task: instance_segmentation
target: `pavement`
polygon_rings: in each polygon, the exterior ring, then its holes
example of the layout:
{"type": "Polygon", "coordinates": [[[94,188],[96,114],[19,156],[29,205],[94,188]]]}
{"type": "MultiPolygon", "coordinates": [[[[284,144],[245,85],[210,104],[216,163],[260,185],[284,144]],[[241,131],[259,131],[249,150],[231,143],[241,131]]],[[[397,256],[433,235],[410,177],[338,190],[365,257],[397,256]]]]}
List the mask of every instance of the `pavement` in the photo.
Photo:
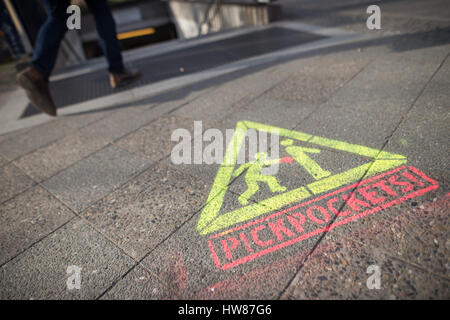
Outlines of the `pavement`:
{"type": "MultiPolygon", "coordinates": [[[[51,88],[61,116],[53,119],[32,110],[17,87],[2,91],[0,118],[0,299],[449,299],[449,211],[450,189],[449,151],[450,95],[450,7],[446,1],[319,1],[278,1],[283,7],[283,20],[265,27],[239,29],[190,40],[169,42],[124,53],[128,63],[145,71],[141,82],[115,92],[108,88],[104,61],[98,58],[82,66],[59,70],[52,76],[51,88]],[[195,152],[211,143],[201,134],[212,128],[226,136],[227,129],[251,129],[294,142],[297,152],[280,145],[280,158],[296,158],[282,163],[275,177],[287,192],[272,192],[264,182],[245,206],[238,198],[247,189],[245,174],[232,178],[236,153],[223,142],[224,152],[232,164],[175,164],[170,154],[177,145],[170,137],[176,129],[185,128],[192,134],[185,150],[195,152]],[[381,30],[366,29],[366,7],[377,3],[381,9],[381,30]],[[201,121],[202,130],[194,130],[195,121],[201,121]]],[[[237,135],[227,141],[239,146],[244,140],[237,135]]]]}

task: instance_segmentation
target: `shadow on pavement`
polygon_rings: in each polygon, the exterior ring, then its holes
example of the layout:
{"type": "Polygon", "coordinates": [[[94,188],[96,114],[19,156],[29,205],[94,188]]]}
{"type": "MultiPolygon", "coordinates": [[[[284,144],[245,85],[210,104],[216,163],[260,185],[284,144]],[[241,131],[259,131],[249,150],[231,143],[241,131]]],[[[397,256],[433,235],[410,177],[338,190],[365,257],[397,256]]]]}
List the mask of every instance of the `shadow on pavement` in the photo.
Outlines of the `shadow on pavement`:
{"type": "Polygon", "coordinates": [[[322,49],[318,49],[292,56],[288,58],[250,68],[196,83],[177,89],[159,94],[139,100],[123,104],[114,105],[99,109],[71,114],[71,116],[130,107],[143,103],[147,104],[154,103],[157,105],[173,100],[181,99],[190,93],[193,92],[222,84],[255,72],[260,71],[291,60],[311,57],[314,56],[332,54],[339,52],[355,50],[360,48],[362,49],[377,46],[387,46],[394,52],[402,52],[442,45],[450,43],[450,27],[427,31],[401,35],[397,35],[381,38],[359,41],[353,43],[338,45],[322,49]]]}

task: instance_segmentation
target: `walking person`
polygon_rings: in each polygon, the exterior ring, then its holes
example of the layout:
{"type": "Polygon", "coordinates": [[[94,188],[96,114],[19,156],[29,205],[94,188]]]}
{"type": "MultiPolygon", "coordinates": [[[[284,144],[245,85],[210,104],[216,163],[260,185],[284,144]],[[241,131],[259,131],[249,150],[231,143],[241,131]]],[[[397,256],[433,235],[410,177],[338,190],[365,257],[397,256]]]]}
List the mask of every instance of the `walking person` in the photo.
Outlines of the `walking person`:
{"type": "Polygon", "coordinates": [[[266,175],[261,172],[263,167],[267,167],[275,163],[283,162],[283,159],[278,159],[268,160],[268,154],[263,152],[259,152],[255,154],[255,161],[243,164],[235,171],[231,174],[236,177],[238,176],[246,170],[245,179],[247,186],[247,190],[239,196],[238,201],[243,205],[249,204],[248,203],[249,198],[255,194],[259,189],[258,182],[262,182],[267,184],[270,189],[272,193],[278,192],[282,192],[286,191],[286,187],[280,185],[276,177],[270,175],[266,175]]]}
{"type": "MultiPolygon", "coordinates": [[[[17,75],[17,80],[20,86],[24,88],[32,104],[39,110],[52,116],[56,116],[57,111],[48,86],[48,80],[56,62],[59,47],[67,29],[66,22],[69,15],[65,12],[70,4],[70,0],[41,0],[47,14],[47,19],[40,29],[37,38],[34,50],[34,55],[29,67],[17,75]]],[[[128,84],[140,77],[141,73],[138,71],[132,71],[125,69],[123,62],[120,45],[117,38],[116,27],[111,10],[106,0],[85,0],[89,9],[94,15],[97,31],[99,35],[101,46],[108,62],[108,66],[110,85],[114,88],[128,84]]]]}

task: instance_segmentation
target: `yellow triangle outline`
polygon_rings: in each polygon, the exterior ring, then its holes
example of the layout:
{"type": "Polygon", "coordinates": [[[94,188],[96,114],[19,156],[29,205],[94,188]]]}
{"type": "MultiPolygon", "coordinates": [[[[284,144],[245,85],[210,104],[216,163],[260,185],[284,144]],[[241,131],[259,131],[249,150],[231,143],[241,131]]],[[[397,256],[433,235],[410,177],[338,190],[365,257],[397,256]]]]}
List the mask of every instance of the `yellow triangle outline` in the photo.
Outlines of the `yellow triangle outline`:
{"type": "Polygon", "coordinates": [[[224,160],[218,171],[205,205],[202,210],[197,226],[197,230],[202,236],[254,218],[266,213],[280,208],[291,203],[301,201],[315,195],[323,193],[360,179],[365,176],[369,176],[389,170],[407,162],[407,158],[401,155],[345,142],[312,135],[301,132],[258,123],[250,121],[239,121],[225,153],[224,160]],[[236,164],[238,154],[246,135],[248,129],[263,131],[284,137],[355,154],[374,159],[368,163],[322,179],[264,200],[218,216],[236,164]]]}

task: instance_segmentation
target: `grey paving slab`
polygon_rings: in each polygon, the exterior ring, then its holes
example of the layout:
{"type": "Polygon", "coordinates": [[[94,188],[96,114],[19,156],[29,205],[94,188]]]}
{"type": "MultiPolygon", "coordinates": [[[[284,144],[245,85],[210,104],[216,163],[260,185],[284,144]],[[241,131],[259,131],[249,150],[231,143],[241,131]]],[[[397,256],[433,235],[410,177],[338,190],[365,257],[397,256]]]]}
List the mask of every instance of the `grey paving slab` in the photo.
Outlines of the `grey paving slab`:
{"type": "MultiPolygon", "coordinates": [[[[267,117],[252,117],[247,115],[263,114],[260,112],[248,112],[244,108],[236,112],[236,116],[231,117],[218,122],[214,121],[205,121],[201,120],[202,125],[203,137],[197,135],[190,143],[186,144],[186,152],[191,154],[191,158],[190,163],[175,163],[171,156],[162,160],[165,164],[173,166],[186,173],[203,179],[206,181],[214,181],[227,150],[229,142],[231,141],[236,130],[236,126],[238,122],[247,119],[258,121],[262,121],[263,124],[268,122],[260,119],[269,119],[270,115],[267,117]],[[200,163],[196,162],[194,155],[198,149],[201,157],[200,163]]],[[[247,137],[239,152],[244,156],[246,161],[253,158],[252,154],[250,158],[250,142],[247,137]]],[[[256,133],[256,143],[253,145],[257,147],[263,145],[256,131],[252,131],[256,133]]],[[[264,149],[270,153],[270,146],[271,138],[269,134],[267,141],[267,148],[264,149]]],[[[228,183],[222,185],[227,187],[228,183]]],[[[279,100],[274,103],[278,104],[279,100]]],[[[191,136],[195,136],[192,132],[191,136]]],[[[271,105],[270,103],[265,105],[271,105]]]]}
{"type": "Polygon", "coordinates": [[[0,167],[1,167],[7,164],[8,162],[8,160],[7,160],[1,156],[0,157],[0,167]]]}
{"type": "Polygon", "coordinates": [[[13,164],[7,164],[7,165],[0,167],[0,182],[1,180],[0,189],[0,203],[5,201],[11,198],[21,192],[25,190],[36,183],[26,175],[18,168],[13,164]]]}
{"type": "Polygon", "coordinates": [[[130,153],[114,146],[109,146],[84,159],[47,180],[43,184],[49,191],[77,212],[81,211],[113,190],[130,179],[138,173],[144,170],[151,165],[151,161],[130,153]]]}
{"type": "Polygon", "coordinates": [[[0,143],[9,139],[30,129],[22,129],[20,130],[15,131],[0,135],[0,143]]]}
{"type": "Polygon", "coordinates": [[[153,165],[139,176],[95,204],[83,213],[84,217],[132,256],[139,259],[165,239],[204,205],[208,196],[210,184],[180,173],[172,168],[161,165],[153,165]]]}
{"type": "Polygon", "coordinates": [[[107,109],[105,110],[99,109],[101,110],[91,112],[76,114],[78,113],[67,115],[63,115],[58,117],[58,121],[62,122],[66,125],[78,129],[85,127],[110,115],[112,111],[107,109]]]}
{"type": "MultiPolygon", "coordinates": [[[[228,147],[227,143],[232,140],[236,127],[237,121],[232,120],[230,121],[222,121],[218,122],[212,121],[202,121],[202,125],[203,137],[199,136],[195,136],[190,142],[186,144],[186,153],[190,152],[191,156],[190,163],[176,163],[172,157],[165,157],[162,162],[195,177],[199,177],[205,181],[213,182],[223,161],[224,156],[228,147]],[[197,164],[194,156],[198,149],[202,157],[197,164]],[[215,131],[210,131],[210,129],[215,131]]],[[[250,144],[247,140],[245,145],[241,147],[243,156],[245,154],[245,159],[249,159],[249,150],[250,144]]],[[[225,183],[217,182],[225,187],[235,179],[225,183]]],[[[173,154],[177,154],[175,149],[173,149],[173,154]]],[[[193,131],[190,136],[194,136],[193,131]]],[[[256,140],[259,141],[258,135],[256,140]]],[[[255,144],[258,146],[259,142],[255,144]]],[[[269,141],[270,144],[270,136],[269,141]]]]}
{"type": "Polygon", "coordinates": [[[296,299],[448,299],[450,293],[448,280],[441,278],[392,258],[381,252],[377,248],[361,243],[356,243],[345,239],[319,246],[303,265],[291,286],[285,294],[285,298],[296,299]],[[380,269],[380,289],[369,289],[366,284],[371,274],[367,274],[367,268],[372,265],[377,265],[380,269]]]}
{"type": "Polygon", "coordinates": [[[257,72],[226,83],[220,86],[216,89],[184,106],[175,111],[174,114],[200,120],[207,120],[218,121],[234,111],[232,107],[240,102],[244,99],[249,100],[257,97],[281,81],[279,76],[271,76],[263,72],[257,72]]]}
{"type": "Polygon", "coordinates": [[[360,71],[361,71],[370,60],[351,53],[344,57],[337,55],[321,57],[317,57],[303,61],[300,59],[282,66],[275,72],[279,73],[292,72],[292,70],[297,70],[289,77],[263,95],[268,98],[296,102],[294,105],[301,106],[305,104],[319,104],[323,103],[332,96],[335,92],[360,71]]]}
{"type": "MultiPolygon", "coordinates": [[[[444,27],[448,25],[448,12],[444,4],[445,1],[432,1],[425,4],[421,1],[410,1],[406,9],[403,2],[384,3],[382,8],[383,14],[382,30],[377,30],[377,34],[386,35],[398,34],[400,32],[414,33],[426,30],[434,30],[438,27],[444,27]]],[[[283,13],[285,19],[298,19],[301,13],[302,22],[315,25],[334,27],[358,32],[373,33],[373,31],[368,29],[365,24],[360,22],[367,19],[366,11],[367,7],[366,3],[357,3],[350,1],[334,7],[334,3],[320,1],[308,4],[292,1],[290,2],[285,2],[283,13]],[[329,10],[323,11],[324,4],[329,10]],[[332,10],[333,14],[329,14],[332,10]]]]}
{"type": "MultiPolygon", "coordinates": [[[[169,156],[161,161],[162,164],[167,165],[177,170],[193,177],[201,180],[207,183],[213,183],[219,169],[221,165],[215,164],[173,164],[169,156]]],[[[227,185],[220,184],[224,187],[227,185]]]]}
{"type": "Polygon", "coordinates": [[[50,121],[50,122],[37,126],[14,135],[10,138],[0,142],[0,152],[6,159],[13,160],[61,138],[75,131],[74,129],[58,121],[50,121]]]}
{"type": "MultiPolygon", "coordinates": [[[[387,144],[385,150],[391,150],[404,155],[408,158],[408,164],[417,168],[439,184],[438,189],[385,210],[379,214],[375,214],[335,229],[332,234],[345,234],[356,233],[356,239],[370,243],[374,246],[396,255],[400,258],[432,271],[448,278],[448,253],[446,230],[449,223],[447,216],[448,208],[448,193],[449,189],[447,157],[447,124],[448,112],[446,112],[446,90],[442,90],[448,81],[445,76],[448,66],[447,62],[429,84],[411,111],[406,115],[404,120],[387,144]]],[[[345,211],[349,209],[348,205],[341,210],[345,211]]]]}
{"type": "Polygon", "coordinates": [[[175,292],[179,287],[183,285],[183,276],[177,279],[173,279],[174,285],[169,288],[164,287],[154,275],[152,275],[143,268],[138,265],[114,285],[101,299],[104,300],[164,300],[176,298],[175,292]],[[171,295],[172,292],[175,295],[171,295]]]}
{"type": "Polygon", "coordinates": [[[341,58],[335,61],[327,57],[319,59],[294,60],[297,64],[293,67],[291,62],[286,63],[265,72],[273,77],[284,78],[261,96],[248,102],[244,99],[235,106],[233,112],[225,117],[222,122],[231,125],[239,120],[250,120],[291,129],[304,120],[334,93],[364,67],[367,63],[367,59],[345,59],[341,58]]]}
{"type": "Polygon", "coordinates": [[[1,226],[0,236],[1,240],[0,249],[0,264],[3,264],[11,259],[26,249],[34,243],[43,238],[69,220],[74,217],[73,213],[64,205],[39,186],[35,186],[16,197],[4,203],[0,207],[0,218],[1,226]]]}
{"type": "MultiPolygon", "coordinates": [[[[224,156],[228,147],[227,143],[232,137],[238,122],[248,120],[257,122],[268,125],[281,126],[289,129],[297,123],[302,116],[306,118],[307,112],[300,116],[294,117],[290,114],[291,110],[287,106],[288,102],[284,102],[264,99],[257,99],[245,107],[240,107],[231,115],[220,121],[202,121],[203,132],[209,129],[218,130],[209,132],[215,135],[220,133],[217,143],[222,146],[222,153],[218,153],[220,158],[219,163],[211,163],[204,160],[202,164],[194,163],[193,158],[190,164],[174,164],[170,157],[163,159],[163,162],[176,167],[191,175],[199,177],[207,181],[214,181],[221,164],[224,156]]],[[[212,146],[216,144],[216,137],[212,138],[205,135],[201,141],[202,149],[201,147],[202,156],[209,155],[211,151],[212,146]]],[[[249,159],[249,154],[250,142],[247,140],[243,148],[246,159],[249,159]]],[[[195,142],[193,141],[187,147],[193,157],[195,150],[195,142]]],[[[270,136],[268,136],[268,150],[270,154],[270,136]]],[[[259,136],[257,136],[258,141],[255,146],[260,146],[259,141],[259,136]]],[[[306,106],[303,110],[307,110],[306,106]]]]}
{"type": "Polygon", "coordinates": [[[441,183],[446,183],[448,188],[448,179],[450,172],[448,162],[449,149],[448,142],[450,139],[449,127],[450,119],[450,93],[448,89],[450,86],[448,75],[450,71],[450,61],[448,57],[442,67],[431,81],[410,112],[406,115],[404,120],[387,144],[386,148],[396,150],[400,153],[408,157],[409,163],[422,170],[426,170],[432,174],[433,179],[437,180],[441,183]]]}
{"type": "Polygon", "coordinates": [[[299,267],[306,258],[313,244],[311,241],[305,249],[291,252],[287,255],[271,260],[267,263],[256,265],[253,269],[243,273],[237,272],[234,274],[229,274],[228,277],[205,288],[196,295],[197,299],[216,299],[225,300],[256,299],[273,300],[278,299],[283,289],[291,280],[296,273],[299,267]]]}
{"type": "Polygon", "coordinates": [[[205,96],[201,97],[174,111],[174,114],[185,117],[189,117],[198,120],[217,120],[226,115],[230,113],[232,105],[244,97],[238,97],[227,92],[215,91],[205,96]]]}
{"type": "Polygon", "coordinates": [[[376,148],[383,145],[399,123],[403,115],[411,106],[447,54],[442,48],[429,48],[429,56],[425,57],[422,52],[410,52],[387,55],[382,59],[378,59],[369,65],[354,78],[306,121],[300,124],[297,129],[308,133],[376,148]],[[411,64],[415,64],[416,68],[407,68],[411,64]]]}
{"type": "MultiPolygon", "coordinates": [[[[227,147],[227,131],[235,130],[238,122],[248,120],[268,125],[278,126],[282,128],[292,129],[298,123],[309,115],[316,107],[312,105],[301,105],[288,101],[273,100],[262,98],[257,98],[247,104],[233,107],[234,112],[220,121],[213,121],[207,122],[203,121],[203,126],[205,130],[210,128],[219,130],[222,135],[223,154],[225,154],[227,147]]],[[[188,173],[205,179],[208,181],[213,181],[220,166],[219,164],[196,164],[181,164],[176,166],[188,173]]],[[[210,139],[202,142],[202,150],[206,150],[211,143],[210,139]]],[[[172,163],[171,158],[167,158],[162,161],[171,165],[172,163]]],[[[190,145],[191,155],[194,151],[194,144],[190,145]]],[[[245,145],[246,154],[248,155],[249,144],[245,145]]]]}
{"type": "Polygon", "coordinates": [[[110,141],[114,141],[134,131],[150,122],[154,119],[153,115],[149,113],[143,113],[139,109],[128,107],[112,112],[109,116],[92,123],[80,130],[86,133],[99,136],[110,141]]]}
{"type": "Polygon", "coordinates": [[[185,129],[189,131],[192,136],[194,133],[194,120],[187,118],[172,115],[168,115],[157,120],[129,135],[119,140],[115,144],[119,147],[134,153],[142,155],[147,157],[154,161],[158,161],[167,156],[170,155],[172,149],[178,142],[171,142],[171,136],[174,131],[178,129],[185,129]]]}
{"type": "Polygon", "coordinates": [[[290,101],[282,100],[276,100],[268,98],[265,96],[257,99],[240,108],[234,108],[233,113],[222,119],[222,122],[226,128],[235,128],[238,121],[247,120],[288,129],[292,129],[318,107],[312,104],[302,104],[290,101]]]}
{"type": "MultiPolygon", "coordinates": [[[[334,88],[338,85],[351,79],[355,74],[363,69],[373,58],[373,56],[360,50],[350,49],[341,51],[331,48],[318,54],[307,55],[278,64],[266,71],[280,76],[287,75],[289,76],[277,86],[265,93],[274,98],[278,96],[282,99],[298,101],[299,98],[303,99],[316,98],[312,97],[301,96],[301,94],[296,94],[295,82],[300,81],[320,96],[325,93],[332,93],[334,88]],[[309,78],[320,82],[317,87],[312,86],[313,81],[307,83],[302,81],[308,81],[309,78]],[[278,94],[285,94],[284,98],[278,94]]],[[[306,93],[301,87],[297,87],[300,93],[306,93]]]]}
{"type": "MultiPolygon", "coordinates": [[[[186,149],[191,155],[191,163],[186,164],[182,163],[174,163],[172,156],[168,156],[161,160],[161,163],[170,166],[175,169],[191,176],[199,178],[208,183],[213,183],[214,180],[220,167],[220,164],[214,163],[205,163],[204,161],[198,164],[194,163],[194,152],[196,152],[195,140],[193,139],[186,145],[186,149]]],[[[211,142],[201,140],[201,153],[203,158],[203,152],[208,146],[211,142]]],[[[212,127],[220,127],[220,125],[213,122],[207,124],[212,127]]],[[[223,140],[222,148],[225,150],[226,146],[223,140]]],[[[226,133],[223,130],[219,131],[224,134],[226,133]]],[[[199,136],[197,139],[201,139],[203,137],[199,136]]],[[[202,126],[206,123],[203,121],[202,126]]],[[[192,137],[193,135],[193,131],[191,131],[192,137]]],[[[207,127],[202,128],[207,130],[207,127]]],[[[178,143],[172,143],[175,145],[178,143]]],[[[174,150],[173,148],[170,150],[174,150]]],[[[222,160],[218,161],[221,162],[222,160]]]]}
{"type": "MultiPolygon", "coordinates": [[[[200,235],[196,229],[199,216],[198,214],[185,224],[165,242],[160,245],[143,260],[142,264],[153,274],[157,275],[165,286],[173,286],[174,279],[184,277],[183,285],[170,293],[170,296],[185,299],[275,299],[296,273],[297,267],[314,245],[317,238],[311,238],[297,245],[255,259],[228,269],[223,270],[215,264],[209,242],[212,234],[200,235]]],[[[226,258],[220,246],[222,242],[218,241],[213,244],[217,253],[220,257],[221,262],[227,262],[226,258]]],[[[224,213],[237,209],[237,205],[231,205],[232,201],[224,201],[224,213]]],[[[241,242],[239,246],[231,255],[245,255],[245,249],[241,242]]],[[[255,245],[248,236],[251,247],[255,245]]]]}
{"type": "Polygon", "coordinates": [[[134,265],[134,261],[88,225],[80,219],[76,219],[58,230],[35,245],[24,253],[0,268],[0,298],[5,299],[94,299],[98,297],[134,265]],[[73,272],[67,272],[69,266],[76,266],[82,269],[80,273],[81,278],[80,289],[68,289],[67,282],[72,283],[73,272]]]}
{"type": "Polygon", "coordinates": [[[148,110],[152,110],[163,113],[168,113],[188,103],[193,101],[199,97],[208,93],[212,91],[216,88],[216,84],[207,83],[203,83],[199,82],[201,83],[196,83],[173,90],[152,96],[148,98],[145,98],[137,102],[137,106],[148,110]]]}
{"type": "MultiPolygon", "coordinates": [[[[448,217],[449,205],[449,196],[444,195],[444,190],[439,189],[420,196],[413,198],[391,207],[364,217],[333,229],[327,236],[333,239],[338,239],[343,236],[348,237],[357,242],[364,243],[371,247],[376,248],[391,255],[442,276],[448,278],[450,274],[449,265],[449,255],[448,226],[450,222],[448,217]]],[[[345,205],[341,211],[351,210],[350,205],[345,205]]]]}
{"type": "Polygon", "coordinates": [[[67,136],[51,144],[26,155],[13,162],[16,165],[20,168],[36,181],[41,181],[46,179],[77,162],[83,158],[104,147],[107,143],[105,139],[95,136],[91,136],[81,132],[77,132],[67,136]]]}

